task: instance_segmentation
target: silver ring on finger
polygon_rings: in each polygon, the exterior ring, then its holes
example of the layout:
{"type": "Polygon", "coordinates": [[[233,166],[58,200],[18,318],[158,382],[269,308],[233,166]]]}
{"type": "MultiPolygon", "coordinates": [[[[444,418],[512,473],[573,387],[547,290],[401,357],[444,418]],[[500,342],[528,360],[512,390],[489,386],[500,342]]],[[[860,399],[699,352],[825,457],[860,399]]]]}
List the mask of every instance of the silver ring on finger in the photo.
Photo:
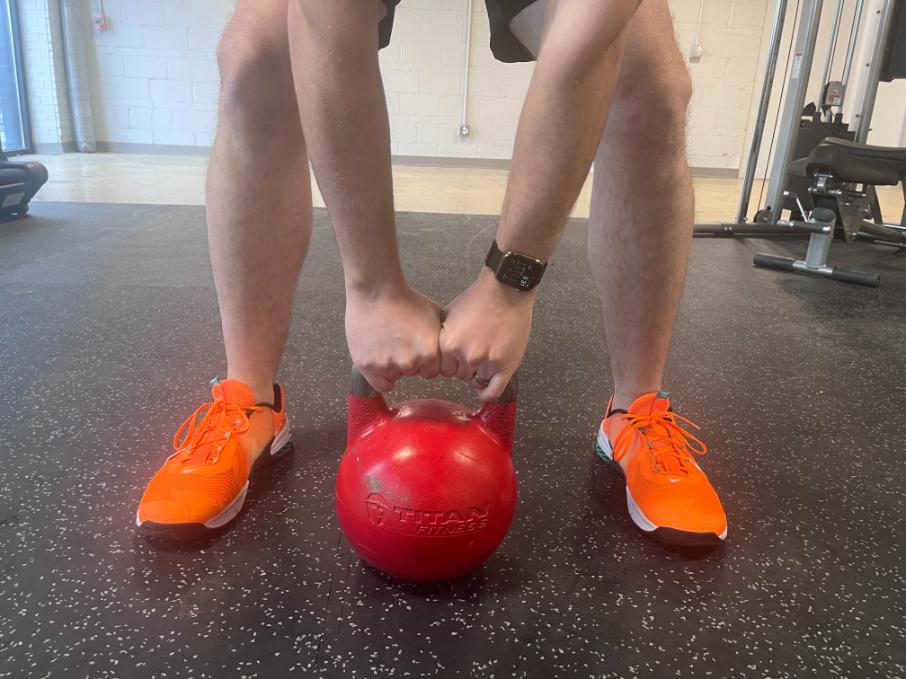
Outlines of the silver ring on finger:
{"type": "Polygon", "coordinates": [[[472,380],[480,386],[483,387],[487,387],[490,383],[490,378],[486,379],[482,378],[477,372],[473,375],[472,380]]]}

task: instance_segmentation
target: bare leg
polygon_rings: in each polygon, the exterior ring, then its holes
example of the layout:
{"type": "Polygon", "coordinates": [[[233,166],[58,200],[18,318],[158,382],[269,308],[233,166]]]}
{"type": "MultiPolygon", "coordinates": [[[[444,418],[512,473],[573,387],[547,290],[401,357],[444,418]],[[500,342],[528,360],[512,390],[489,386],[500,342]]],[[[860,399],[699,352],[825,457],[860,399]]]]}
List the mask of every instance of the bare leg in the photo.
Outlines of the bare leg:
{"type": "Polygon", "coordinates": [[[674,37],[673,26],[666,0],[644,0],[630,22],[620,76],[602,141],[596,156],[589,230],[589,257],[593,275],[600,294],[615,388],[614,408],[626,409],[637,396],[660,389],[673,325],[681,297],[691,242],[694,214],[693,188],[685,150],[685,117],[692,86],[674,37]]]}
{"type": "MultiPolygon", "coordinates": [[[[660,389],[674,319],[681,295],[694,218],[692,184],[685,153],[685,116],[692,85],[675,42],[672,22],[666,0],[643,0],[629,22],[620,73],[596,157],[589,234],[589,256],[593,275],[600,294],[615,385],[615,407],[626,408],[638,395],[660,389]]],[[[531,51],[538,55],[550,2],[536,2],[514,18],[510,28],[531,51]]]]}
{"type": "Polygon", "coordinates": [[[305,146],[293,87],[286,22],[287,0],[239,0],[218,52],[222,82],[217,133],[211,155],[207,184],[208,232],[228,364],[228,376],[248,384],[259,401],[273,401],[273,384],[288,332],[298,275],[310,241],[312,219],[310,183],[305,146]]]}
{"type": "MultiPolygon", "coordinates": [[[[644,0],[628,24],[626,45],[606,125],[596,156],[589,235],[589,261],[600,294],[615,385],[614,407],[625,410],[641,395],[660,390],[673,324],[681,296],[691,241],[693,217],[693,196],[689,170],[685,156],[685,113],[691,93],[690,80],[674,41],[672,24],[666,0],[644,0]]],[[[716,492],[692,457],[695,452],[704,453],[707,448],[679,425],[665,398],[650,398],[635,414],[651,417],[647,422],[619,415],[605,419],[597,439],[599,454],[616,460],[626,473],[627,506],[634,523],[654,538],[675,544],[710,546],[720,543],[727,535],[726,516],[716,492]]],[[[597,96],[604,101],[612,93],[602,87],[597,96]]]]}

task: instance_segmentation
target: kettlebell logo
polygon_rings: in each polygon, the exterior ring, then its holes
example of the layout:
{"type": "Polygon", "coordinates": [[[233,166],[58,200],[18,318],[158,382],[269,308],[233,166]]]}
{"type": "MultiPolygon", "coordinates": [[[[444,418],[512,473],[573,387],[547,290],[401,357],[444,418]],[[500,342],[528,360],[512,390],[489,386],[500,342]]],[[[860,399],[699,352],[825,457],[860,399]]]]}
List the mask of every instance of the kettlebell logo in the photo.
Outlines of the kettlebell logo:
{"type": "Polygon", "coordinates": [[[384,522],[384,520],[390,507],[382,496],[378,493],[372,493],[365,500],[368,518],[374,526],[381,526],[384,522]]]}
{"type": "Polygon", "coordinates": [[[397,533],[427,537],[446,537],[478,532],[487,526],[489,517],[489,505],[485,504],[480,507],[470,507],[463,512],[456,509],[440,510],[415,509],[393,504],[378,493],[371,493],[365,500],[367,515],[372,524],[397,533]]]}

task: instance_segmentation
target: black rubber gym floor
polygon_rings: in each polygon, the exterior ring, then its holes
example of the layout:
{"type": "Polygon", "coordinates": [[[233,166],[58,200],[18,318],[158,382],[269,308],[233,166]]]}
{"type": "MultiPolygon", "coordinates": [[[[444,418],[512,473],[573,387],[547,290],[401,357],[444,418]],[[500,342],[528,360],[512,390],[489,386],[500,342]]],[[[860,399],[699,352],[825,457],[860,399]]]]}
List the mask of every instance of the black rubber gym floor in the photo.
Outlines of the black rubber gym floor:
{"type": "MultiPolygon", "coordinates": [[[[333,478],[344,443],[347,354],[343,333],[343,290],[338,254],[324,213],[319,210],[281,378],[287,386],[296,454],[255,481],[247,511],[218,539],[191,547],[158,546],[136,536],[132,521],[143,486],[165,457],[174,428],[209,395],[207,380],[225,371],[201,208],[37,203],[30,218],[0,227],[0,677],[357,677],[902,676],[906,671],[906,511],[903,488],[906,429],[906,253],[871,245],[835,246],[832,256],[841,264],[882,271],[882,287],[873,289],[751,268],[755,250],[802,253],[806,242],[696,241],[666,385],[679,412],[700,423],[712,451],[702,460],[729,511],[729,543],[705,554],[671,551],[643,537],[627,517],[621,476],[594,456],[594,436],[610,385],[598,307],[585,259],[585,223],[570,224],[544,283],[525,366],[515,453],[521,495],[515,524],[500,550],[478,571],[455,582],[428,587],[395,582],[362,564],[341,537],[333,510],[333,478]]],[[[445,302],[475,277],[496,224],[494,218],[400,214],[399,228],[407,272],[416,286],[445,302]]],[[[404,382],[403,396],[438,394],[468,400],[468,391],[454,382],[404,382]]]]}

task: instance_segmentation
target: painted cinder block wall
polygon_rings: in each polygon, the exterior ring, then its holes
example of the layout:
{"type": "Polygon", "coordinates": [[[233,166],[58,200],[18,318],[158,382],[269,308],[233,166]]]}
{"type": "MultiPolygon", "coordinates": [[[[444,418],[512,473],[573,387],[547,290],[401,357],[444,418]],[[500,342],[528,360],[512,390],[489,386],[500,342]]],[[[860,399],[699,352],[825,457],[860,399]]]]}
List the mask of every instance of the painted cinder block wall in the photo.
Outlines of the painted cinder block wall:
{"type": "MultiPolygon", "coordinates": [[[[235,3],[231,0],[105,0],[111,30],[98,34],[85,25],[97,139],[110,145],[154,145],[162,147],[208,147],[213,139],[218,81],[214,49],[235,3]]],[[[487,18],[483,0],[471,0],[474,8],[468,115],[472,133],[466,140],[457,136],[461,115],[467,8],[469,0],[405,0],[398,10],[393,40],[380,56],[390,116],[393,154],[403,156],[507,159],[511,155],[518,115],[531,74],[531,64],[506,65],[495,61],[489,51],[487,18]]],[[[688,64],[695,86],[688,129],[690,161],[694,167],[736,170],[744,158],[765,45],[772,0],[704,0],[701,40],[705,52],[700,62],[688,64]]],[[[31,114],[36,145],[50,149],[72,140],[61,90],[60,50],[51,50],[55,0],[20,0],[31,114]]],[[[681,50],[686,54],[693,42],[699,10],[699,0],[669,0],[681,50]]],[[[96,1],[84,0],[86,18],[94,12],[96,1]]]]}

